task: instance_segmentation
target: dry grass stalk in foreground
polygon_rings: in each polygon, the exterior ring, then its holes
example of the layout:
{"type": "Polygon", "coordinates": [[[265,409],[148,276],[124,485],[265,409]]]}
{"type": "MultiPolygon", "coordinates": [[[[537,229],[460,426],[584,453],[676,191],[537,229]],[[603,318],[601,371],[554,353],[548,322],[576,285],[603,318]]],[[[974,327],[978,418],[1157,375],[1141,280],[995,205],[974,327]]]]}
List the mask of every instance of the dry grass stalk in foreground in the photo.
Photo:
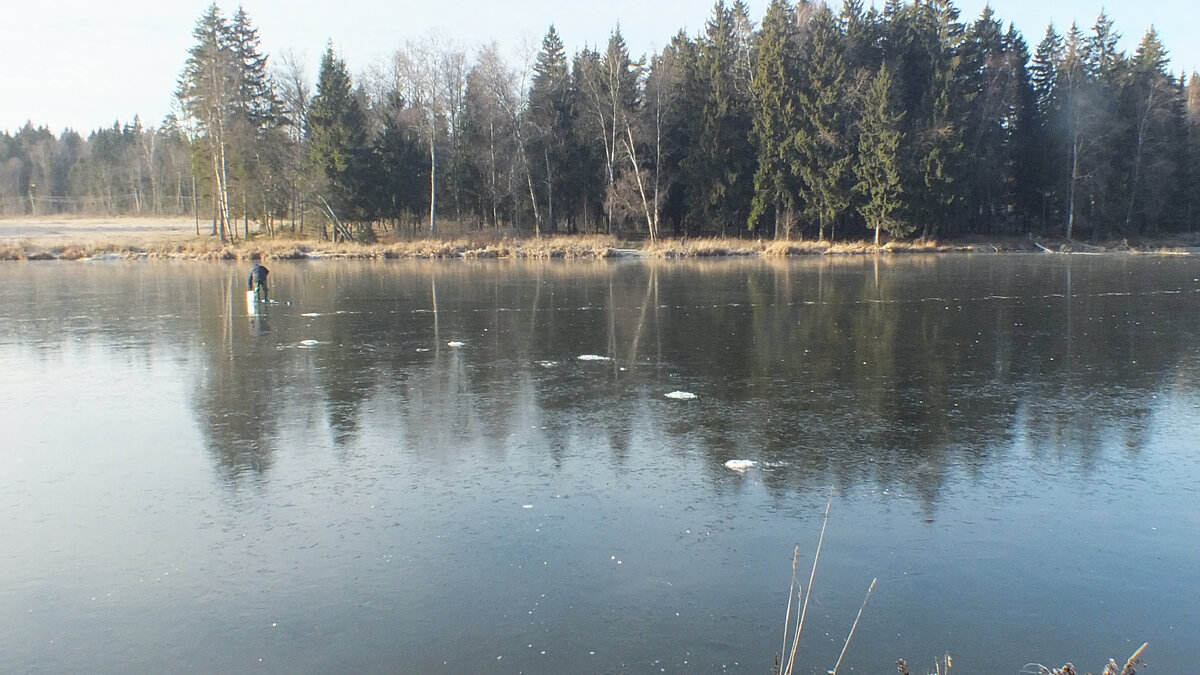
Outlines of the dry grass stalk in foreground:
{"type": "MultiPolygon", "coordinates": [[[[1114,660],[1110,659],[1100,675],[1136,675],[1135,667],[1144,664],[1140,657],[1148,647],[1148,643],[1143,643],[1128,659],[1123,668],[1114,660]]],[[[1031,663],[1026,665],[1018,672],[1033,675],[1078,675],[1074,666],[1069,663],[1059,668],[1051,669],[1039,664],[1031,663]]],[[[952,662],[951,657],[948,652],[941,661],[935,661],[935,670],[933,675],[949,675],[952,662]]],[[[897,670],[900,675],[910,675],[910,671],[905,661],[901,659],[896,662],[897,670]]]]}
{"type": "MultiPolygon", "coordinates": [[[[941,660],[935,660],[935,669],[931,675],[949,675],[952,664],[952,659],[950,654],[946,653],[941,660]]],[[[902,658],[896,662],[897,670],[900,675],[911,675],[906,662],[902,658]]]]}
{"type": "MultiPolygon", "coordinates": [[[[1141,645],[1129,658],[1122,668],[1115,660],[1110,659],[1100,675],[1135,675],[1137,666],[1145,664],[1141,657],[1148,646],[1148,642],[1141,645]]],[[[1069,663],[1057,669],[1051,669],[1039,664],[1031,663],[1025,665],[1020,672],[1038,675],[1078,675],[1075,667],[1069,663]]]]}
{"type": "MultiPolygon", "coordinates": [[[[832,501],[832,495],[827,504],[810,575],[808,588],[802,594],[797,591],[797,565],[799,554],[799,546],[795,547],[792,566],[793,572],[788,598],[783,637],[783,648],[781,652],[787,659],[781,664],[780,655],[776,655],[772,673],[776,675],[792,675],[795,669],[798,644],[801,636],[822,545],[828,522],[832,501]],[[793,597],[802,600],[796,611],[796,621],[794,634],[789,631],[793,614],[793,597]]],[[[834,667],[828,671],[831,675],[836,675],[843,660],[871,593],[876,585],[877,579],[873,579],[869,587],[834,667]]]]}

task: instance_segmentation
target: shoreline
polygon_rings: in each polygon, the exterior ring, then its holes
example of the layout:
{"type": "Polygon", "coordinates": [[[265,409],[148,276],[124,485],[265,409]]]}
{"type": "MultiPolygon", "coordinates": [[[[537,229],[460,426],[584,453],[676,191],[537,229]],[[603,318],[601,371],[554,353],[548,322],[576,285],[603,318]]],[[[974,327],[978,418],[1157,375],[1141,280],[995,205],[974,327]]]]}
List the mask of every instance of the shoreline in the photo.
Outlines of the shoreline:
{"type": "Polygon", "coordinates": [[[1141,243],[1124,240],[1095,243],[1026,237],[937,241],[891,242],[877,246],[868,241],[830,241],[717,238],[666,238],[654,242],[624,240],[608,235],[548,235],[540,237],[517,237],[498,232],[474,232],[422,238],[397,237],[394,232],[383,232],[378,243],[335,242],[298,238],[288,233],[270,237],[261,230],[251,232],[250,238],[223,245],[217,237],[205,233],[197,236],[194,218],[32,218],[0,220],[0,261],[99,260],[106,259],[203,260],[357,259],[368,260],[405,259],[578,259],[631,258],[664,259],[742,257],[778,258],[817,255],[884,255],[910,253],[1024,253],[1069,254],[1134,253],[1168,255],[1200,254],[1200,235],[1184,235],[1141,243]]]}

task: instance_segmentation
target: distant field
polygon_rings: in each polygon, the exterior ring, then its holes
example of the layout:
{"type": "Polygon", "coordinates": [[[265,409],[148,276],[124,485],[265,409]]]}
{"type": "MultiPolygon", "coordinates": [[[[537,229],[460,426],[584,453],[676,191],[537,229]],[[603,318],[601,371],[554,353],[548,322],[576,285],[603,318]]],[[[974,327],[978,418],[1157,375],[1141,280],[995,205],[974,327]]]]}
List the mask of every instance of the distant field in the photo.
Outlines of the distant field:
{"type": "MultiPolygon", "coordinates": [[[[39,218],[0,219],[0,244],[29,244],[48,247],[70,243],[75,244],[158,244],[188,241],[196,236],[196,225],[193,219],[185,217],[74,218],[64,217],[43,217],[39,218]]],[[[202,222],[200,231],[205,232],[212,226],[202,222]]]]}

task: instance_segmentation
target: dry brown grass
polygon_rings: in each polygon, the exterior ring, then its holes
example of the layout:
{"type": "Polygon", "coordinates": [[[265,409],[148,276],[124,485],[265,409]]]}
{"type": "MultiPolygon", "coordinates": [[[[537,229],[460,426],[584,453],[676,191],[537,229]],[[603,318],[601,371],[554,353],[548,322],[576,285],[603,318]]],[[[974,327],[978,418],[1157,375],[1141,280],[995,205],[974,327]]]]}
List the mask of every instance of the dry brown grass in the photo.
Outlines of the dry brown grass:
{"type": "Polygon", "coordinates": [[[29,246],[23,242],[0,244],[0,261],[21,261],[27,259],[29,246]]]}
{"type": "Polygon", "coordinates": [[[101,243],[56,243],[49,246],[30,241],[0,243],[0,260],[27,260],[46,259],[77,260],[106,256],[204,260],[253,260],[322,258],[365,259],[514,258],[537,259],[598,259],[618,255],[622,245],[616,238],[602,235],[565,235],[524,239],[475,235],[452,238],[428,238],[385,241],[371,244],[309,240],[285,237],[273,238],[257,237],[224,244],[214,237],[199,237],[184,241],[149,245],[101,243]]]}
{"type": "MultiPolygon", "coordinates": [[[[35,228],[25,226],[25,237],[0,238],[0,260],[77,260],[104,257],[206,260],[233,260],[331,258],[356,259],[560,259],[593,260],[622,256],[662,259],[713,259],[735,257],[756,257],[772,259],[814,255],[854,256],[858,255],[1025,250],[1014,247],[1013,242],[943,244],[935,240],[887,243],[877,247],[869,241],[779,240],[710,237],[666,239],[649,242],[626,242],[608,235],[553,235],[538,237],[519,237],[509,230],[475,230],[451,222],[439,227],[439,237],[414,236],[411,230],[401,228],[376,231],[379,240],[372,243],[338,242],[299,237],[284,230],[271,237],[261,231],[232,243],[222,243],[214,236],[181,233],[177,222],[171,230],[161,232],[135,221],[107,226],[99,222],[97,231],[88,230],[89,224],[50,223],[57,230],[39,237],[35,228]]],[[[1077,243],[1070,250],[1094,250],[1188,254],[1195,251],[1166,245],[1149,248],[1115,240],[1100,247],[1077,243]]]]}
{"type": "Polygon", "coordinates": [[[911,242],[891,242],[878,246],[866,241],[792,240],[754,240],[735,238],[685,238],[681,239],[666,239],[645,245],[642,250],[644,255],[658,258],[741,256],[784,257],[813,255],[862,255],[883,253],[968,251],[973,249],[967,246],[947,246],[933,240],[922,240],[911,242]]]}
{"type": "MultiPolygon", "coordinates": [[[[1101,672],[1101,675],[1135,675],[1137,666],[1145,665],[1141,657],[1148,646],[1148,642],[1142,644],[1127,660],[1122,668],[1115,660],[1111,659],[1101,672]]],[[[1036,675],[1077,675],[1077,669],[1069,662],[1060,668],[1052,669],[1037,663],[1031,663],[1025,665],[1020,672],[1036,675]]]]}
{"type": "Polygon", "coordinates": [[[644,244],[640,252],[646,256],[658,258],[688,258],[759,255],[764,248],[761,240],[749,240],[745,239],[708,237],[692,238],[685,237],[680,239],[662,239],[644,244]]]}

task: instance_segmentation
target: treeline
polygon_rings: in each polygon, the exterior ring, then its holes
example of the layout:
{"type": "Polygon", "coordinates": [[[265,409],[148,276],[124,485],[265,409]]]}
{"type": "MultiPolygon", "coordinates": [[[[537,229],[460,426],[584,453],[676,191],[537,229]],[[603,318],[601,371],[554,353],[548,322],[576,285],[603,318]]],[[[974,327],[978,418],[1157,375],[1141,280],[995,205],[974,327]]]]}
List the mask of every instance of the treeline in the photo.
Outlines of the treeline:
{"type": "Polygon", "coordinates": [[[156,129],[121,124],[83,138],[27,127],[14,135],[0,134],[0,214],[53,211],[189,213],[198,208],[222,237],[248,236],[251,223],[316,231],[333,238],[373,238],[378,227],[405,227],[436,235],[441,218],[467,227],[512,229],[524,234],[599,232],[640,236],[721,234],[730,236],[836,238],[1038,234],[1103,237],[1170,233],[1192,229],[1200,199],[1200,91],[1195,78],[1171,73],[1166,49],[1151,28],[1132,55],[1118,50],[1119,34],[1104,12],[1089,29],[1048,30],[1034,49],[989,9],[967,22],[949,0],[888,0],[880,11],[849,0],[836,10],[821,2],[772,0],[757,29],[744,3],[719,0],[701,35],[679,34],[649,59],[631,56],[618,28],[602,49],[585,48],[569,56],[552,25],[531,63],[509,64],[494,43],[472,51],[432,41],[408,44],[355,80],[331,46],[324,53],[314,88],[296,59],[286,54],[272,71],[244,10],[227,19],[214,3],[199,20],[177,93],[181,113],[156,129]]]}
{"type": "Polygon", "coordinates": [[[92,132],[86,139],[69,128],[57,137],[46,128],[27,124],[14,134],[0,131],[0,217],[60,214],[95,215],[172,215],[193,213],[194,188],[188,139],[170,121],[157,128],[145,128],[136,116],[132,123],[115,125],[92,132]]]}

